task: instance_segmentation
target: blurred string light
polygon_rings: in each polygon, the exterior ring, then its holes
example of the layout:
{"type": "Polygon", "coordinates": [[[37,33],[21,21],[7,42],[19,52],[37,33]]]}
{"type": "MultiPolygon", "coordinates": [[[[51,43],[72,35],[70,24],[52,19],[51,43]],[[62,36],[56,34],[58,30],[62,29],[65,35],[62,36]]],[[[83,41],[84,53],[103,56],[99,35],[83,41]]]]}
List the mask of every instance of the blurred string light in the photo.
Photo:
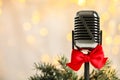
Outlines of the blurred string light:
{"type": "Polygon", "coordinates": [[[120,45],[120,35],[115,35],[114,39],[113,40],[115,41],[113,41],[115,45],[120,45]]]}
{"type": "Polygon", "coordinates": [[[112,46],[112,53],[113,55],[117,55],[119,52],[119,47],[118,46],[114,46],[113,48],[112,46]]]}
{"type": "Polygon", "coordinates": [[[79,0],[69,0],[73,3],[76,3],[77,5],[78,1],[79,0]]]}
{"type": "Polygon", "coordinates": [[[86,0],[78,0],[78,5],[83,6],[85,6],[86,2],[86,0]]]}
{"type": "Polygon", "coordinates": [[[108,24],[108,29],[107,29],[109,33],[109,35],[113,36],[115,34],[116,26],[117,28],[116,23],[116,21],[114,20],[110,20],[108,24]]]}
{"type": "Polygon", "coordinates": [[[111,36],[107,36],[105,39],[106,46],[107,45],[111,45],[112,41],[112,37],[111,36]]]}
{"type": "Polygon", "coordinates": [[[42,54],[40,60],[43,62],[49,62],[50,60],[50,58],[48,54],[42,54]]]}
{"type": "Polygon", "coordinates": [[[2,8],[3,2],[4,1],[0,0],[0,17],[2,14],[2,8]]]}
{"type": "Polygon", "coordinates": [[[41,36],[47,36],[48,35],[48,31],[47,28],[43,27],[44,28],[41,28],[39,32],[41,36]]]}
{"type": "Polygon", "coordinates": [[[110,5],[109,3],[108,11],[112,14],[114,14],[116,11],[116,3],[120,3],[116,0],[110,0],[110,5]]]}
{"type": "Polygon", "coordinates": [[[105,22],[106,21],[110,18],[110,16],[108,12],[105,12],[101,14],[100,18],[101,24],[100,22],[101,26],[102,28],[102,26],[105,22]]]}
{"type": "Polygon", "coordinates": [[[0,7],[0,17],[2,14],[2,9],[0,7]]]}
{"type": "Polygon", "coordinates": [[[31,45],[32,45],[36,43],[36,39],[35,36],[32,35],[28,35],[26,38],[27,43],[31,45]]]}
{"type": "Polygon", "coordinates": [[[112,14],[116,12],[116,8],[115,5],[111,4],[113,5],[109,5],[108,11],[112,13],[112,14]]]}
{"type": "Polygon", "coordinates": [[[3,2],[4,1],[0,0],[0,7],[2,7],[3,3],[3,2]]]}
{"type": "Polygon", "coordinates": [[[26,32],[27,31],[31,30],[32,26],[29,22],[27,22],[23,24],[23,28],[26,32]]]}
{"type": "Polygon", "coordinates": [[[16,0],[21,3],[26,3],[26,0],[16,0]]]}
{"type": "Polygon", "coordinates": [[[34,11],[32,15],[32,21],[34,24],[38,24],[40,20],[41,17],[39,11],[34,11]]]}
{"type": "Polygon", "coordinates": [[[52,61],[52,62],[54,65],[58,65],[59,63],[58,62],[59,58],[58,57],[54,57],[52,61]]]}
{"type": "Polygon", "coordinates": [[[119,23],[118,27],[119,33],[120,31],[120,25],[119,23]]]}
{"type": "Polygon", "coordinates": [[[66,36],[66,39],[71,42],[72,40],[72,33],[68,33],[66,36]]]}

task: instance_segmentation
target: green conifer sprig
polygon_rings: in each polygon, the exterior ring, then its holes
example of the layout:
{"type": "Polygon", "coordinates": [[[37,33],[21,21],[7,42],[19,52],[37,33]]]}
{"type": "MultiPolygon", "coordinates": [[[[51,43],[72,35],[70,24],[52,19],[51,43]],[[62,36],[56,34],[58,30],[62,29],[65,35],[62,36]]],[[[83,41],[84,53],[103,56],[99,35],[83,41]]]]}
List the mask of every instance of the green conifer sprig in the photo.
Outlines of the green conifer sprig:
{"type": "MultiPolygon", "coordinates": [[[[67,68],[66,64],[68,61],[68,60],[65,56],[61,56],[58,61],[59,65],[60,68],[59,68],[56,66],[50,63],[35,63],[35,67],[36,73],[35,75],[29,77],[29,80],[84,80],[84,79],[83,75],[79,75],[68,67],[67,68]]],[[[120,80],[117,76],[116,74],[116,70],[114,69],[110,66],[111,62],[109,61],[108,61],[105,66],[101,69],[100,70],[96,69],[93,69],[91,73],[90,74],[90,80],[120,80]]]]}

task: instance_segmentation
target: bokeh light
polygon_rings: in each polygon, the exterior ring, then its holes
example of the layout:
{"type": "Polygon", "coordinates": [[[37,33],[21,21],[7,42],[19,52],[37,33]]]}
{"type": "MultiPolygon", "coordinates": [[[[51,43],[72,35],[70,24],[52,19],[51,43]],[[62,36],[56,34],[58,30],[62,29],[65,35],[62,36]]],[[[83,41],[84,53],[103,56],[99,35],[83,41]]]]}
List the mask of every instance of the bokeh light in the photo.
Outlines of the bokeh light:
{"type": "Polygon", "coordinates": [[[32,26],[29,22],[27,22],[23,24],[23,28],[26,32],[27,31],[31,30],[32,26]]]}
{"type": "Polygon", "coordinates": [[[71,42],[72,40],[72,33],[68,33],[66,36],[66,39],[71,42]]]}
{"type": "Polygon", "coordinates": [[[25,1],[27,0],[18,0],[18,2],[23,3],[27,2],[25,1]]]}
{"type": "Polygon", "coordinates": [[[118,27],[119,33],[120,31],[120,25],[119,23],[118,27]]]}
{"type": "Polygon", "coordinates": [[[47,36],[48,32],[48,30],[44,27],[42,28],[41,28],[39,32],[41,36],[47,36]]]}
{"type": "Polygon", "coordinates": [[[106,45],[110,45],[112,42],[112,37],[111,36],[107,36],[105,39],[105,41],[106,45]]]}
{"type": "Polygon", "coordinates": [[[0,1],[0,7],[3,5],[3,1],[1,0],[0,1]]]}
{"type": "Polygon", "coordinates": [[[31,35],[28,35],[26,39],[27,43],[31,45],[35,44],[36,43],[36,39],[35,36],[31,35]]]}
{"type": "Polygon", "coordinates": [[[47,54],[42,54],[41,58],[39,59],[43,62],[49,62],[50,60],[50,56],[47,54]]]}
{"type": "Polygon", "coordinates": [[[2,9],[0,7],[0,17],[2,14],[2,9]]]}
{"type": "Polygon", "coordinates": [[[32,21],[34,24],[38,24],[40,20],[41,17],[39,11],[34,11],[32,15],[32,21]]]}
{"type": "Polygon", "coordinates": [[[78,0],[78,5],[83,6],[85,6],[86,2],[86,0],[78,0]]]}

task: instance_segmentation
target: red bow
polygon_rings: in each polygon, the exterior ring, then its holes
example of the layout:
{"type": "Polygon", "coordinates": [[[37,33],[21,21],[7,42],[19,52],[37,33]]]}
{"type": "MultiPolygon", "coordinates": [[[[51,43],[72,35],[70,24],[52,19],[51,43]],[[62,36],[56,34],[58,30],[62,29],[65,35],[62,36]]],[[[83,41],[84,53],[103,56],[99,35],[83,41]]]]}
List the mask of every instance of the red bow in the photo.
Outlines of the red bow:
{"type": "Polygon", "coordinates": [[[101,45],[98,45],[97,47],[92,50],[89,54],[84,54],[78,50],[73,49],[72,52],[71,63],[68,63],[67,66],[68,66],[74,70],[76,71],[79,70],[79,69],[83,63],[88,62],[90,62],[94,67],[99,69],[103,67],[107,60],[107,58],[104,58],[104,55],[103,50],[101,45]]]}

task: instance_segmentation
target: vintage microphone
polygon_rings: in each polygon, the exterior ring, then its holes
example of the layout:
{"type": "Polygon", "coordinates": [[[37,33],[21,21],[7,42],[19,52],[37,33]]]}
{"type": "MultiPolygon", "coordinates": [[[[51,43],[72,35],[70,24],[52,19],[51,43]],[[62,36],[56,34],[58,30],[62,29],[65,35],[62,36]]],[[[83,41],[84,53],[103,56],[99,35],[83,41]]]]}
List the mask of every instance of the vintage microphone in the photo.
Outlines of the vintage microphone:
{"type": "MultiPolygon", "coordinates": [[[[99,18],[98,14],[94,11],[80,11],[78,12],[77,13],[75,19],[75,23],[74,30],[72,32],[72,46],[73,50],[74,48],[81,49],[81,47],[84,51],[84,49],[87,50],[95,48],[98,44],[102,44],[102,31],[100,30],[99,23],[99,18]]],[[[89,62],[86,62],[84,66],[84,76],[85,80],[89,80],[89,62]]],[[[89,55],[89,52],[88,53],[89,55]]]]}

